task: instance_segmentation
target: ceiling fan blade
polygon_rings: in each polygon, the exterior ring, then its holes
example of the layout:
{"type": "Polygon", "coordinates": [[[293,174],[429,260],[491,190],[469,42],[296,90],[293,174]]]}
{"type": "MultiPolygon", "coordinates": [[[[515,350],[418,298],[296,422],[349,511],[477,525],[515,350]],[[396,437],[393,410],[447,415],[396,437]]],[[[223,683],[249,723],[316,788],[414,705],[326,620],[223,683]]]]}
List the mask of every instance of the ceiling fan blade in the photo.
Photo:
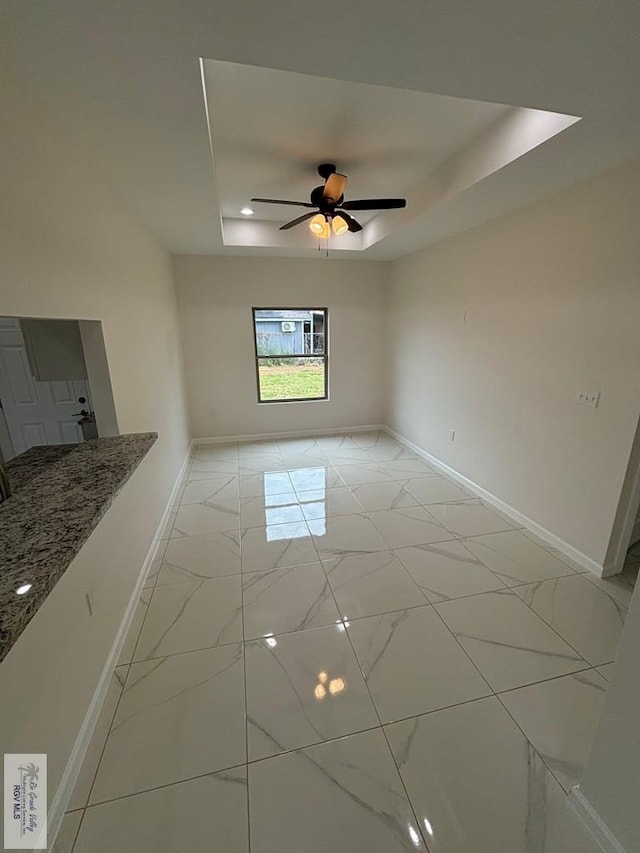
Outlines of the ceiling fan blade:
{"type": "Polygon", "coordinates": [[[274,199],[262,198],[251,198],[250,201],[255,202],[278,204],[284,205],[297,206],[309,208],[313,208],[316,206],[310,203],[294,201],[274,199]]]}
{"type": "Polygon", "coordinates": [[[323,198],[332,203],[337,203],[343,195],[347,181],[347,177],[341,173],[334,172],[327,178],[323,192],[323,198]]]}
{"type": "Polygon", "coordinates": [[[383,198],[379,199],[362,199],[343,202],[341,207],[347,210],[373,210],[398,209],[406,207],[406,199],[396,198],[383,198]]]}
{"type": "Polygon", "coordinates": [[[362,225],[356,220],[343,210],[341,208],[335,212],[339,215],[345,220],[348,226],[350,232],[355,233],[362,231],[362,225]]]}
{"type": "Polygon", "coordinates": [[[304,214],[288,222],[280,227],[279,230],[287,230],[311,218],[316,215],[316,210],[304,214]]]}

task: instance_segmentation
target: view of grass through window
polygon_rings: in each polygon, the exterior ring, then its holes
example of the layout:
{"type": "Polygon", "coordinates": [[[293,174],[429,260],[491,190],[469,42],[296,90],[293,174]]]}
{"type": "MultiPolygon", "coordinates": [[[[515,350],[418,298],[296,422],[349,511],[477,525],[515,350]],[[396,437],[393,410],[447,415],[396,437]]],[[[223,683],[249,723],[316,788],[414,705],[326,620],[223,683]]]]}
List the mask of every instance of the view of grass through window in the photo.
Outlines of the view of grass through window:
{"type": "Polygon", "coordinates": [[[321,399],[327,399],[327,309],[309,308],[253,308],[253,314],[259,401],[264,402],[321,399]]]}

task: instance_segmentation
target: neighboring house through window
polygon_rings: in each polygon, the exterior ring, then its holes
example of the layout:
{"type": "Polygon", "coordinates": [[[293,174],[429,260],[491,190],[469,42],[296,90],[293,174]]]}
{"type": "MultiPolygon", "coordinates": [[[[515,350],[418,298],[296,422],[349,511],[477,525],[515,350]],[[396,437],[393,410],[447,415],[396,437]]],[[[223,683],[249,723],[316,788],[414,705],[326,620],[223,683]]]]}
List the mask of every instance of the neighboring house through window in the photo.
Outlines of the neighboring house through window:
{"type": "Polygon", "coordinates": [[[253,318],[259,403],[328,399],[328,359],[327,354],[328,314],[326,308],[253,308],[253,318]]]}

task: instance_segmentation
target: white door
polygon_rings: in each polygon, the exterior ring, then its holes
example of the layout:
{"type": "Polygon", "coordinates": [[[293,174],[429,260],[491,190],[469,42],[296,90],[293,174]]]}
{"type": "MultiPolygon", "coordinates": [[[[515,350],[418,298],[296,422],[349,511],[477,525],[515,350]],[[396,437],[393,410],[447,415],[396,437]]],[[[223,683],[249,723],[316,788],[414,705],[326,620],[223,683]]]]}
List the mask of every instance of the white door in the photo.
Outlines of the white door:
{"type": "MultiPolygon", "coordinates": [[[[83,436],[76,415],[83,408],[91,410],[88,382],[82,380],[46,382],[35,381],[31,373],[19,319],[0,317],[0,398],[7,427],[13,446],[14,456],[34,445],[45,445],[83,442],[83,436]],[[82,404],[77,401],[81,395],[88,401],[82,404]]],[[[10,454],[5,452],[5,458],[10,458],[10,454]]]]}

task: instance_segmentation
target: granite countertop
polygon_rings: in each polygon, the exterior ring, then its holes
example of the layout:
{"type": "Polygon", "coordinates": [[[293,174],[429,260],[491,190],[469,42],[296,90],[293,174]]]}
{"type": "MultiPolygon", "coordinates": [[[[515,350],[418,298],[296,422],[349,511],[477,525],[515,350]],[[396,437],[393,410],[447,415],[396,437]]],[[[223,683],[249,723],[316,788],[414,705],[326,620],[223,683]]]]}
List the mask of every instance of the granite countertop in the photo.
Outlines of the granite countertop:
{"type": "Polygon", "coordinates": [[[4,658],[88,538],[123,486],[157,439],[157,433],[140,433],[91,440],[77,445],[63,445],[32,448],[6,464],[13,495],[0,505],[0,661],[4,658]],[[18,595],[15,591],[27,583],[32,585],[26,594],[18,595]]]}

